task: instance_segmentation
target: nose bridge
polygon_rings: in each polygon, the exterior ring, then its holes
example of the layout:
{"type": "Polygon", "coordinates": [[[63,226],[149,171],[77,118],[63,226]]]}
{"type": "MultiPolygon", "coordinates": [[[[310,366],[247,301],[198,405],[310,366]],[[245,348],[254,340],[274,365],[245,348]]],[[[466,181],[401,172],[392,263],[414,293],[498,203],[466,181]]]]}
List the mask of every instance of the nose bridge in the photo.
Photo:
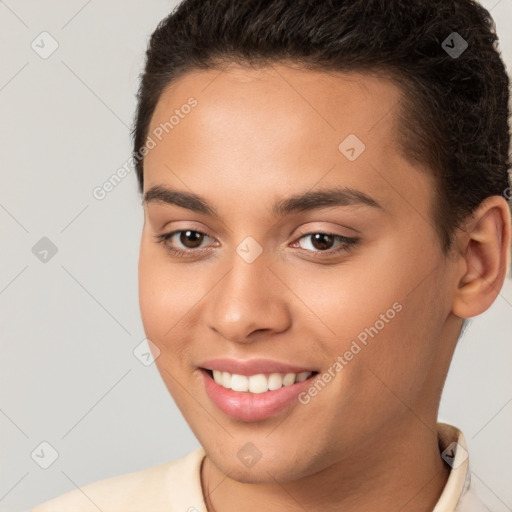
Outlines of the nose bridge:
{"type": "Polygon", "coordinates": [[[268,258],[263,254],[263,250],[254,239],[250,240],[245,239],[238,246],[234,255],[230,261],[231,267],[218,284],[212,299],[208,321],[210,325],[224,337],[231,340],[240,342],[249,341],[250,334],[256,330],[284,330],[289,320],[288,310],[285,303],[284,288],[280,294],[278,280],[268,268],[268,258]]]}

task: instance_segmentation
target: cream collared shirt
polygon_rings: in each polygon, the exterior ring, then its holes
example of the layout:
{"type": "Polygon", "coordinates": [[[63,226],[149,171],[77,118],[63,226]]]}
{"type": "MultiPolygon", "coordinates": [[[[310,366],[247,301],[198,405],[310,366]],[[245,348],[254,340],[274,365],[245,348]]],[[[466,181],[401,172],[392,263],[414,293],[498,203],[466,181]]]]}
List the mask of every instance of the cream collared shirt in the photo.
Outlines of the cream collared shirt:
{"type": "MultiPolygon", "coordinates": [[[[199,448],[178,459],[161,465],[95,482],[61,495],[34,508],[30,512],[116,512],[207,512],[204,502],[201,485],[200,469],[205,453],[203,448],[199,448]]],[[[446,485],[432,512],[490,512],[473,493],[470,484],[469,460],[464,436],[457,428],[443,423],[438,423],[438,433],[441,456],[452,467],[446,485]]]]}

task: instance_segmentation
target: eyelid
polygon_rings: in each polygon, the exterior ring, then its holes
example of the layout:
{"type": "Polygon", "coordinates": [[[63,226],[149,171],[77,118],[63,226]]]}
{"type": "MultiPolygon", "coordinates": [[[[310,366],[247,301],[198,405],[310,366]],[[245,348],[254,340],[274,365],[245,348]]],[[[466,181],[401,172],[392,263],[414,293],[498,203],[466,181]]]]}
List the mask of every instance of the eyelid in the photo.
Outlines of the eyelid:
{"type": "MultiPolygon", "coordinates": [[[[299,245],[300,250],[306,252],[310,256],[314,258],[322,258],[326,260],[330,257],[333,257],[345,252],[349,253],[360,240],[360,237],[350,237],[331,232],[327,230],[318,229],[299,234],[291,246],[299,245]],[[337,240],[342,242],[340,246],[324,250],[310,250],[300,247],[300,240],[316,234],[321,234],[329,236],[337,240]]],[[[165,233],[154,235],[158,243],[162,243],[167,251],[172,255],[184,258],[190,257],[199,256],[206,251],[210,252],[212,247],[202,247],[190,249],[189,248],[173,247],[166,243],[176,235],[188,231],[195,232],[215,240],[206,230],[193,229],[187,228],[177,229],[165,233]]]]}
{"type": "MultiPolygon", "coordinates": [[[[190,231],[204,235],[210,239],[215,240],[213,236],[209,234],[209,232],[204,229],[197,229],[186,227],[187,228],[175,229],[171,230],[171,231],[160,234],[154,236],[159,239],[170,240],[174,236],[187,231],[190,231]]],[[[184,251],[197,252],[202,250],[207,249],[207,247],[200,247],[202,248],[190,249],[183,249],[184,251]]]]}
{"type": "Polygon", "coordinates": [[[345,231],[349,231],[358,234],[343,234],[336,231],[341,228],[317,227],[309,228],[305,229],[299,228],[298,232],[295,236],[299,238],[303,236],[312,234],[319,233],[329,234],[333,236],[338,236],[349,239],[355,239],[360,237],[360,231],[350,228],[345,227],[345,231]]]}
{"type": "Polygon", "coordinates": [[[327,230],[314,230],[301,234],[292,245],[298,245],[300,249],[310,254],[312,257],[325,259],[336,256],[342,253],[351,251],[360,240],[360,237],[350,237],[331,232],[327,230]],[[341,244],[332,248],[323,251],[319,250],[311,250],[300,248],[300,241],[316,234],[323,234],[331,237],[336,241],[341,241],[341,244]]]}

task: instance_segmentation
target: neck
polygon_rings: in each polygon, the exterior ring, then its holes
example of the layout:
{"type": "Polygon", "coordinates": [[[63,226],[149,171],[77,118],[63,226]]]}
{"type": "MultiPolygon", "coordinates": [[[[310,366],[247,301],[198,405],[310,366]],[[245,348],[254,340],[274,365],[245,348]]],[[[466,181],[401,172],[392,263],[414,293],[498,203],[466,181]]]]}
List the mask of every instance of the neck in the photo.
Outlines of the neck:
{"type": "Polygon", "coordinates": [[[239,482],[226,476],[207,457],[202,464],[201,480],[208,512],[234,512],[242,509],[246,512],[259,512],[266,509],[290,509],[290,505],[298,510],[304,509],[310,512],[333,512],[341,510],[345,512],[360,512],[370,510],[399,510],[403,512],[431,512],[435,505],[446,483],[450,469],[441,459],[438,446],[436,421],[426,424],[412,414],[408,414],[402,423],[387,431],[380,431],[378,436],[368,441],[360,450],[356,450],[346,459],[342,459],[321,471],[292,482],[252,484],[239,482]]]}

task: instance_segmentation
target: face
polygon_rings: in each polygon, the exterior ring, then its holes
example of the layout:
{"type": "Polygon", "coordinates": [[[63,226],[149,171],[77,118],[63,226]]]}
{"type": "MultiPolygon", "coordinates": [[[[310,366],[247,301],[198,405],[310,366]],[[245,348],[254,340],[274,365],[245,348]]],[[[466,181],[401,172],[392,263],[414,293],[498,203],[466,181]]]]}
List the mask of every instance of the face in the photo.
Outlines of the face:
{"type": "Polygon", "coordinates": [[[415,421],[434,422],[442,384],[459,326],[450,317],[452,268],[442,254],[432,219],[433,184],[427,172],[404,159],[396,141],[396,106],[401,91],[387,80],[362,74],[329,74],[276,65],[258,70],[238,68],[188,73],[170,86],[160,98],[148,131],[155,144],[146,156],[144,166],[145,220],[141,239],[139,269],[140,308],[146,335],[160,353],[155,362],[167,387],[189,425],[214,464],[231,477],[248,482],[267,482],[269,473],[283,481],[298,479],[335,463],[368,457],[386,436],[397,436],[415,421]],[[215,382],[207,369],[216,371],[215,376],[232,390],[215,382]],[[255,465],[240,463],[251,457],[262,458],[255,465]],[[297,374],[279,380],[275,374],[297,374]]]}

